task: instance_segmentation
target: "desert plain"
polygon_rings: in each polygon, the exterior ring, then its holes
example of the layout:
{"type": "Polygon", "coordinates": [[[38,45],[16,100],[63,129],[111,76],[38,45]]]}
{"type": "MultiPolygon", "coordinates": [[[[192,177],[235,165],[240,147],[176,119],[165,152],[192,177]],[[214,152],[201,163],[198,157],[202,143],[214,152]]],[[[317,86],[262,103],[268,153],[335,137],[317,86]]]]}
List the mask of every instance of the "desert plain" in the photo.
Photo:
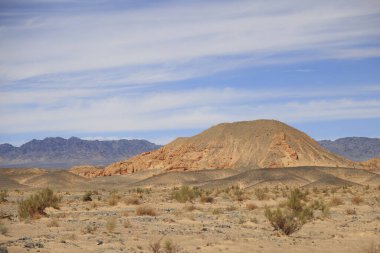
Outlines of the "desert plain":
{"type": "Polygon", "coordinates": [[[7,249],[9,253],[28,252],[178,252],[333,252],[358,253],[379,252],[380,226],[380,188],[378,171],[368,171],[355,169],[299,167],[299,168],[268,169],[247,171],[229,170],[216,170],[181,172],[173,172],[156,175],[154,171],[89,179],[75,175],[65,170],[55,171],[36,169],[1,169],[1,186],[4,199],[0,205],[1,228],[0,241],[0,248],[7,249]],[[312,216],[293,232],[287,235],[283,231],[272,226],[266,214],[266,210],[286,209],[291,195],[295,191],[299,192],[299,203],[312,211],[312,216]],[[24,219],[20,217],[19,203],[33,194],[43,191],[48,186],[59,200],[57,208],[47,207],[42,214],[24,219]]]}

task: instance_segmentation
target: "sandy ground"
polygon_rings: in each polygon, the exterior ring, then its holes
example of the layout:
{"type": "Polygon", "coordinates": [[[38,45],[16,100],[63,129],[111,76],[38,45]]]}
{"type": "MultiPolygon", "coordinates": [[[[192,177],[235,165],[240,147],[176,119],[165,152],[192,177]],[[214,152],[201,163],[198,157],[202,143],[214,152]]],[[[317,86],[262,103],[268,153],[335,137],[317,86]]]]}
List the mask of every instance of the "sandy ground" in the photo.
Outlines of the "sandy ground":
{"type": "Polygon", "coordinates": [[[370,252],[379,252],[380,238],[380,187],[350,187],[334,189],[321,188],[311,189],[307,198],[309,203],[320,198],[328,204],[334,197],[342,200],[342,204],[331,206],[327,215],[318,210],[314,212],[314,218],[298,231],[288,236],[274,230],[264,215],[265,206],[274,207],[286,200],[285,195],[290,191],[286,189],[268,189],[263,200],[259,200],[253,189],[244,192],[243,201],[239,201],[230,193],[214,190],[210,194],[215,200],[211,203],[204,203],[198,198],[191,202],[181,203],[171,198],[172,188],[154,188],[140,192],[135,189],[114,192],[110,189],[100,189],[92,196],[93,202],[83,202],[84,191],[56,191],[62,198],[59,211],[52,208],[47,209],[48,216],[37,219],[22,221],[17,217],[17,202],[31,194],[32,190],[9,191],[8,201],[0,204],[0,215],[2,224],[8,231],[0,235],[0,247],[6,247],[10,253],[27,252],[80,253],[89,252],[154,252],[149,245],[160,240],[162,247],[161,252],[305,252],[343,252],[347,253],[370,252]],[[157,216],[145,216],[136,214],[136,209],[142,206],[154,208],[157,216]],[[360,196],[364,201],[356,205],[352,203],[353,196],[360,196]],[[132,199],[137,199],[141,202],[137,205],[127,203],[132,199]],[[253,202],[258,207],[252,210],[246,207],[253,202]],[[174,246],[166,250],[165,245],[170,240],[174,246]],[[354,209],[357,214],[347,214],[348,209],[354,209]],[[116,199],[116,203],[110,203],[111,198],[116,199]]]}

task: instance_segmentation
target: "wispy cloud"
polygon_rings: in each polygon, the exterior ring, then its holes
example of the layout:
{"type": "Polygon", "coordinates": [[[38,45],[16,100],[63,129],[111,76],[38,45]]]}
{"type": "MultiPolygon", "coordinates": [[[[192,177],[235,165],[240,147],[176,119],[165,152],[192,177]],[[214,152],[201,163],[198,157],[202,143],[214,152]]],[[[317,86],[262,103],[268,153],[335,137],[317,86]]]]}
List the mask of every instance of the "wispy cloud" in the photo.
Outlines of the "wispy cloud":
{"type": "MultiPolygon", "coordinates": [[[[272,64],[307,59],[372,57],[379,56],[380,47],[366,45],[379,37],[380,32],[377,26],[379,22],[380,6],[379,1],[326,1],[308,2],[287,0],[280,3],[276,1],[259,1],[210,2],[198,1],[191,3],[180,2],[146,7],[86,13],[34,13],[10,20],[0,27],[1,47],[0,76],[6,80],[15,80],[63,73],[97,71],[99,78],[94,80],[103,84],[115,82],[126,84],[179,80],[214,72],[236,68],[241,63],[245,65],[272,64]],[[121,74],[111,80],[107,80],[107,71],[119,67],[126,74],[121,74]]],[[[55,75],[49,80],[54,83],[55,75]]]]}

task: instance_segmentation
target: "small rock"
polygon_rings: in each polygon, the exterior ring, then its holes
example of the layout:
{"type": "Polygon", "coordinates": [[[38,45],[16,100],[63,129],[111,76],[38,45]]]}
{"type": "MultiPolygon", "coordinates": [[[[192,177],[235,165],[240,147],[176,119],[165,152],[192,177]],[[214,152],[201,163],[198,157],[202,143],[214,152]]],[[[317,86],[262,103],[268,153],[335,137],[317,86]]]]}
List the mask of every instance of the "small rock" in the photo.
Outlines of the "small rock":
{"type": "Polygon", "coordinates": [[[99,240],[96,241],[97,245],[102,245],[103,243],[103,241],[99,240]]]}

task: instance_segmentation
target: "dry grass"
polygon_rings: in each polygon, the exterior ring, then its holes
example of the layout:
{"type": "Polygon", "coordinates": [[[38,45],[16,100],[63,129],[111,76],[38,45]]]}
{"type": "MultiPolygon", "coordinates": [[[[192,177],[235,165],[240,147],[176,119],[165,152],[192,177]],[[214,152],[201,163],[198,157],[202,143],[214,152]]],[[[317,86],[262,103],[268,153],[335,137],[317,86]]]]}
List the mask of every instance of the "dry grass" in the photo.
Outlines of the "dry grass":
{"type": "Polygon", "coordinates": [[[357,213],[355,209],[348,208],[347,210],[346,208],[346,214],[349,215],[356,215],[357,213]]]}
{"type": "Polygon", "coordinates": [[[57,219],[55,218],[54,218],[47,223],[47,227],[59,227],[59,224],[57,219]]]}
{"type": "Polygon", "coordinates": [[[84,234],[94,234],[94,233],[97,229],[97,227],[93,224],[89,224],[87,225],[81,229],[81,232],[84,234]]]}
{"type": "Polygon", "coordinates": [[[111,233],[114,232],[115,229],[117,224],[117,220],[116,217],[110,217],[112,218],[108,218],[106,222],[106,227],[107,231],[111,233]]]}
{"type": "Polygon", "coordinates": [[[337,197],[333,197],[330,201],[330,206],[336,206],[343,205],[344,203],[342,199],[337,197]]]}
{"type": "Polygon", "coordinates": [[[128,198],[125,200],[125,204],[130,205],[138,205],[140,204],[140,200],[137,196],[133,196],[133,197],[128,198]]]}
{"type": "Polygon", "coordinates": [[[7,190],[1,190],[0,193],[0,203],[6,202],[7,200],[8,195],[9,197],[8,192],[7,190]]]}
{"type": "Polygon", "coordinates": [[[8,229],[0,220],[0,234],[5,235],[7,234],[8,230],[8,229]]]}
{"type": "Polygon", "coordinates": [[[47,214],[43,210],[48,207],[52,207],[58,209],[59,207],[58,205],[61,200],[51,189],[45,188],[32,195],[28,199],[20,201],[18,208],[18,214],[20,219],[37,218],[47,214]]]}
{"type": "Polygon", "coordinates": [[[364,202],[364,199],[362,197],[358,196],[353,196],[351,200],[352,204],[357,205],[359,205],[364,202]]]}
{"type": "Polygon", "coordinates": [[[141,216],[157,216],[157,213],[155,209],[149,206],[140,206],[136,208],[136,215],[141,216]]]}
{"type": "Polygon", "coordinates": [[[250,210],[254,210],[258,208],[256,204],[252,203],[248,203],[246,206],[247,209],[250,210]]]}

